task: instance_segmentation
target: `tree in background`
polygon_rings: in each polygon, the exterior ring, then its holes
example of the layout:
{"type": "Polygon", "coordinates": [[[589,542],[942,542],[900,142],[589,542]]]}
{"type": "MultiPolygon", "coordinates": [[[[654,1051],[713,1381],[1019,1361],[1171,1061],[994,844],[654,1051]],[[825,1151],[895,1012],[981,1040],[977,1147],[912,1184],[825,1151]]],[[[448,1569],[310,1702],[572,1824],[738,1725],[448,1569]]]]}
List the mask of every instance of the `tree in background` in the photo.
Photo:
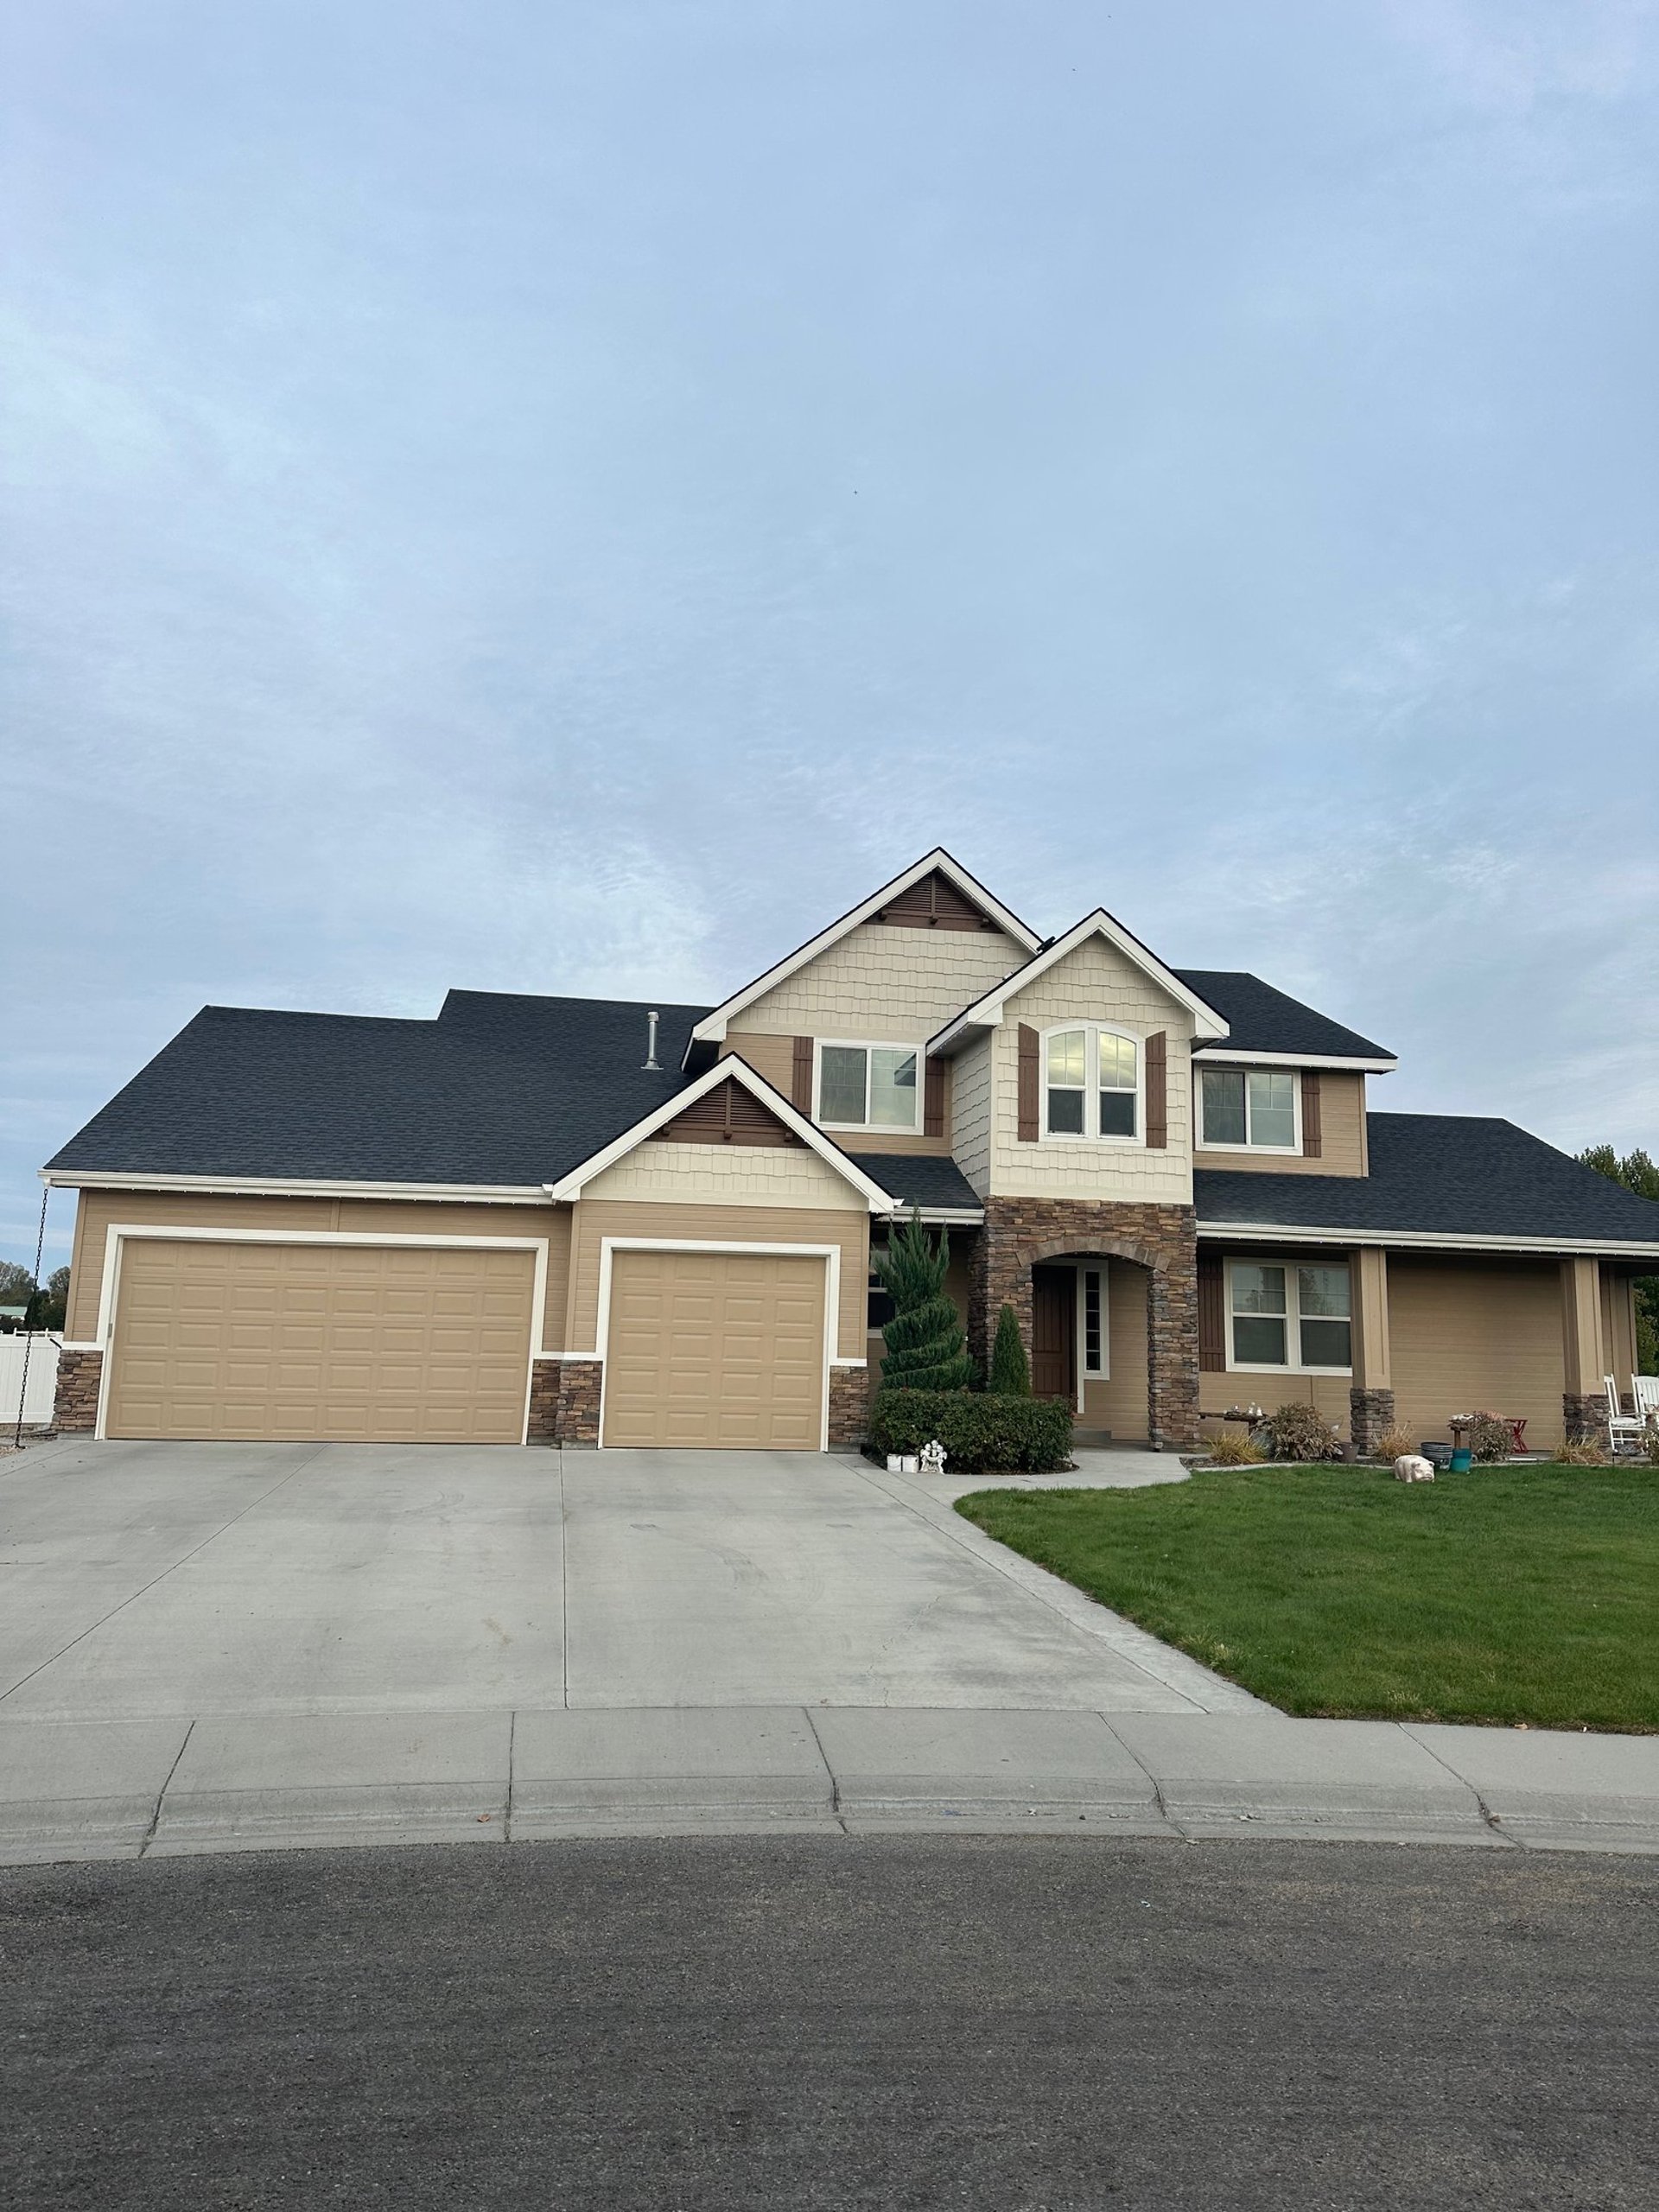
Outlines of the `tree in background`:
{"type": "Polygon", "coordinates": [[[966,1353],[964,1334],[956,1306],[944,1290],[949,1259],[948,1232],[942,1232],[936,1247],[917,1213],[893,1235],[887,1255],[874,1259],[874,1272],[894,1302],[895,1313],[882,1332],[887,1352],[882,1362],[883,1387],[938,1391],[966,1389],[973,1377],[973,1363],[966,1353]]]}
{"type": "MultiPolygon", "coordinates": [[[[1580,1161],[1640,1197],[1659,1202],[1659,1167],[1644,1150],[1637,1148],[1621,1159],[1610,1144],[1588,1147],[1579,1156],[1580,1161]]],[[[1635,1286],[1636,1297],[1638,1371],[1643,1374],[1659,1374],[1659,1275],[1638,1278],[1635,1286]]]]}
{"type": "Polygon", "coordinates": [[[992,1394],[1014,1396],[1030,1396],[1032,1389],[1029,1365],[1014,1307],[1006,1301],[1001,1307],[995,1339],[988,1388],[992,1394]]]}
{"type": "Polygon", "coordinates": [[[43,1288],[38,1287],[31,1273],[18,1262],[0,1262],[0,1305],[20,1305],[26,1308],[21,1325],[28,1329],[60,1332],[65,1325],[70,1270],[67,1266],[54,1271],[43,1288]]]}

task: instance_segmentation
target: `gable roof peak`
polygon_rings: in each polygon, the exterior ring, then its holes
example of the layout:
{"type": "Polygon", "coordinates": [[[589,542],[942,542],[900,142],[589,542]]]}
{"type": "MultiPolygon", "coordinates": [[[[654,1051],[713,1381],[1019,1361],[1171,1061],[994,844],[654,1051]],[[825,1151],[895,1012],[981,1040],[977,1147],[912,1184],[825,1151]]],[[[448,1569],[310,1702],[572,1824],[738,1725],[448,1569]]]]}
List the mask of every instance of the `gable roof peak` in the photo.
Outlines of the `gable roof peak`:
{"type": "Polygon", "coordinates": [[[693,1027],[686,1056],[696,1045],[723,1042],[729,1020],[856,928],[879,917],[881,912],[935,873],[943,877],[982,915],[1029,955],[1038,950],[1043,940],[987,889],[944,847],[938,845],[818,933],[712,1010],[693,1027]]]}
{"type": "Polygon", "coordinates": [[[971,1031],[1001,1026],[1005,1003],[1093,937],[1103,937],[1192,1015],[1197,1039],[1221,1039],[1230,1033],[1226,1020],[1103,907],[1096,907],[1066,931],[1042,944],[1026,963],[956,1016],[929,1041],[929,1051],[947,1052],[971,1031]]]}

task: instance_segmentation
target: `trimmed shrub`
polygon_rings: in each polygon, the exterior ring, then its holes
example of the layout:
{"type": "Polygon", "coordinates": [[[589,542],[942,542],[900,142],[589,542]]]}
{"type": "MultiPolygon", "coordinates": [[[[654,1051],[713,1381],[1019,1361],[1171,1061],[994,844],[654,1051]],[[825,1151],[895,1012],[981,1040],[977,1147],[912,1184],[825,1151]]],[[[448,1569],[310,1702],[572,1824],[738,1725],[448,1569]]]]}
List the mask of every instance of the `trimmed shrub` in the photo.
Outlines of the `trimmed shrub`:
{"type": "Polygon", "coordinates": [[[1509,1423],[1491,1412],[1478,1411],[1473,1414],[1470,1434],[1470,1446],[1473,1460],[1484,1465],[1509,1460],[1514,1454],[1513,1430],[1509,1423]]]}
{"type": "Polygon", "coordinates": [[[1262,1424],[1274,1460],[1311,1462],[1340,1460],[1344,1452],[1341,1438],[1313,1406],[1306,1402],[1294,1401],[1283,1404],[1262,1424]]]}
{"type": "Polygon", "coordinates": [[[942,1231],[936,1247],[917,1213],[894,1233],[887,1255],[874,1259],[874,1272],[894,1301],[896,1312],[882,1330],[887,1352],[882,1363],[882,1387],[933,1391],[963,1389],[974,1377],[974,1363],[966,1353],[964,1334],[957,1308],[944,1289],[949,1262],[948,1232],[942,1231]]]}
{"type": "Polygon", "coordinates": [[[1001,1395],[1029,1397],[1032,1390],[1028,1358],[1020,1336],[1015,1310],[1010,1303],[1004,1303],[1001,1307],[994,1345],[988,1389],[1001,1395]]]}
{"type": "Polygon", "coordinates": [[[1262,1451],[1247,1434],[1230,1427],[1215,1437],[1209,1444],[1209,1457],[1212,1465],[1230,1466],[1260,1464],[1264,1457],[1262,1451]]]}
{"type": "Polygon", "coordinates": [[[1390,1465],[1401,1456],[1419,1455],[1420,1446],[1413,1433],[1397,1423],[1383,1432],[1374,1445],[1369,1458],[1390,1465]]]}
{"type": "Polygon", "coordinates": [[[883,1386],[874,1396],[869,1416],[869,1441],[877,1452],[914,1454],[936,1438],[945,1447],[949,1465],[962,1471],[1057,1471],[1070,1464],[1072,1428],[1071,1409],[1062,1401],[976,1392],[897,1389],[883,1386]]]}

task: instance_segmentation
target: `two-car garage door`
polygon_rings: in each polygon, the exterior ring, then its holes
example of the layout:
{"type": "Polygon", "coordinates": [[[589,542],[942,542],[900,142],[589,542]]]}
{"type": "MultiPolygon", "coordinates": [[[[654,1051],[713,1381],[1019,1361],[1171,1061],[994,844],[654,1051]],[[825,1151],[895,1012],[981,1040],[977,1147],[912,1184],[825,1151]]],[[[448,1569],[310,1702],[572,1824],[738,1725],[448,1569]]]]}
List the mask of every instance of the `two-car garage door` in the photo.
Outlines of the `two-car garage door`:
{"type": "Polygon", "coordinates": [[[128,1236],[122,1244],[105,1433],[117,1438],[515,1443],[524,1438],[536,1257],[529,1249],[228,1242],[128,1236]]]}
{"type": "MultiPolygon", "coordinates": [[[[123,1237],[104,1433],[121,1439],[518,1443],[524,1440],[536,1287],[536,1253],[522,1247],[239,1241],[156,1236],[123,1237]]],[[[823,1442],[827,1268],[822,1255],[620,1248],[613,1253],[601,1435],[607,1446],[817,1450],[823,1442]]]]}

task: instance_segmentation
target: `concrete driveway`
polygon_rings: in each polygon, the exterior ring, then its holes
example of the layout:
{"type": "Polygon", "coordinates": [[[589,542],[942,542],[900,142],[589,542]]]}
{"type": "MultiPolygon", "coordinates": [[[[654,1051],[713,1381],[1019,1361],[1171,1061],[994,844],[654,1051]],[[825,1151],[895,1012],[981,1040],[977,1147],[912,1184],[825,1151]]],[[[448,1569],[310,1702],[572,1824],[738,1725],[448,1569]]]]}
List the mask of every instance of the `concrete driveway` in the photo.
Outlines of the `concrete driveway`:
{"type": "Polygon", "coordinates": [[[1258,1709],[1243,1693],[988,1541],[924,1488],[849,1458],[769,1453],[575,1452],[422,1446],[150,1445],[60,1440],[0,1462],[0,1717],[16,1719],[133,1720],[174,1714],[507,1712],[521,1708],[841,1705],[1179,1713],[1258,1709]]]}

